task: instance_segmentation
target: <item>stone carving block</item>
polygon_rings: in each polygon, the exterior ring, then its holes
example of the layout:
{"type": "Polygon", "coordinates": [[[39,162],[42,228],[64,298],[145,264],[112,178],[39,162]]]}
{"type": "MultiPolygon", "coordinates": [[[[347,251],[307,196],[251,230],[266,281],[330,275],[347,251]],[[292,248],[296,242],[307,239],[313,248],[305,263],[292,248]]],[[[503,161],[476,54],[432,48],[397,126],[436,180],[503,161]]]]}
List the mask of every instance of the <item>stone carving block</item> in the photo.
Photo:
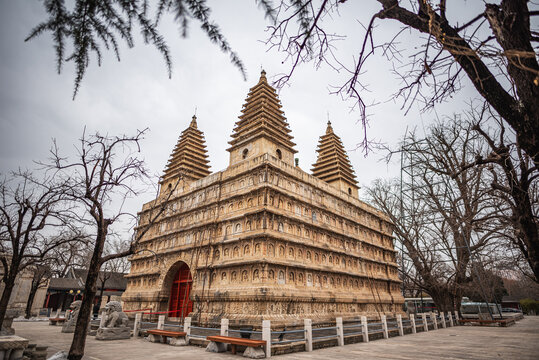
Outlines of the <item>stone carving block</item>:
{"type": "Polygon", "coordinates": [[[227,350],[227,344],[216,342],[211,341],[207,346],[206,349],[207,352],[217,352],[215,353],[226,352],[227,350]]]}
{"type": "Polygon", "coordinates": [[[169,344],[173,346],[184,346],[188,345],[186,340],[185,337],[181,337],[173,338],[171,337],[169,340],[169,344]]]}
{"type": "Polygon", "coordinates": [[[162,337],[160,335],[150,334],[149,333],[149,337],[148,337],[150,342],[159,343],[163,342],[162,341],[162,337]]]}
{"type": "Polygon", "coordinates": [[[247,347],[243,354],[243,356],[248,358],[259,359],[267,357],[265,355],[265,354],[264,350],[261,348],[247,347]]]}

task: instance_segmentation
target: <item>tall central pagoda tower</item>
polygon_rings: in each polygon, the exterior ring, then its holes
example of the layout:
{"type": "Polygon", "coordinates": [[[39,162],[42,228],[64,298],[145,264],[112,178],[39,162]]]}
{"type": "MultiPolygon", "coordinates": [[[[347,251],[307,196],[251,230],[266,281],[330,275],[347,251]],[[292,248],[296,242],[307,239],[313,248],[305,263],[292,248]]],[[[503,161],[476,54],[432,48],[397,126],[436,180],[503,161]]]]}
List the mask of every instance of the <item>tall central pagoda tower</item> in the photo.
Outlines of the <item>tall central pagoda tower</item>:
{"type": "Polygon", "coordinates": [[[230,166],[249,158],[251,158],[265,154],[269,154],[290,165],[293,165],[294,159],[294,154],[298,152],[293,148],[296,145],[292,141],[291,131],[285,118],[276,91],[268,84],[265,71],[262,71],[260,79],[257,85],[251,88],[242,110],[242,114],[237,122],[232,135],[232,140],[228,143],[232,146],[227,150],[230,152],[230,166]]]}
{"type": "Polygon", "coordinates": [[[130,260],[132,264],[127,289],[122,298],[126,309],[133,310],[149,308],[179,319],[188,316],[201,323],[218,322],[220,318],[228,318],[233,323],[260,326],[261,320],[268,319],[277,325],[302,324],[305,317],[318,321],[332,320],[336,317],[372,316],[400,312],[402,302],[392,237],[393,226],[384,214],[358,199],[357,181],[342,142],[329,123],[318,147],[318,157],[311,175],[294,165],[295,144],[276,92],[267,82],[266,75],[263,71],[258,82],[250,91],[233,131],[229,149],[231,165],[223,171],[210,174],[202,133],[194,119],[181,136],[172,154],[162,179],[160,197],[142,207],[138,231],[146,230],[148,222],[164,205],[167,209],[142,237],[136,253],[130,260]]]}

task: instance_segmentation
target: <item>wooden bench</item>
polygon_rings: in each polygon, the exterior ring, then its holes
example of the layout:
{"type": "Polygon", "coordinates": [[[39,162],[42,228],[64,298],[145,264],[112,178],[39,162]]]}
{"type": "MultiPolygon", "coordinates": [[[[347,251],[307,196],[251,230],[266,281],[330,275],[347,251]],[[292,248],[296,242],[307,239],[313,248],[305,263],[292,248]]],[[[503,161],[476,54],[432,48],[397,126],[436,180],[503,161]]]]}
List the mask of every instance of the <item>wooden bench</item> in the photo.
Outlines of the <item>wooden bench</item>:
{"type": "Polygon", "coordinates": [[[66,320],[66,318],[49,318],[49,325],[57,325],[57,323],[61,324],[65,322],[66,320]]]}
{"type": "Polygon", "coordinates": [[[222,336],[209,336],[205,338],[210,342],[207,347],[205,351],[214,352],[226,352],[226,344],[230,344],[232,354],[236,354],[236,346],[238,345],[247,347],[243,355],[243,356],[251,358],[266,358],[264,347],[265,349],[266,341],[264,340],[254,340],[234,337],[222,336]]]}
{"type": "Polygon", "coordinates": [[[168,344],[175,346],[183,346],[187,345],[186,332],[169,331],[165,330],[155,329],[151,329],[146,331],[149,336],[151,342],[156,342],[163,343],[167,344],[167,339],[169,339],[168,344]]]}

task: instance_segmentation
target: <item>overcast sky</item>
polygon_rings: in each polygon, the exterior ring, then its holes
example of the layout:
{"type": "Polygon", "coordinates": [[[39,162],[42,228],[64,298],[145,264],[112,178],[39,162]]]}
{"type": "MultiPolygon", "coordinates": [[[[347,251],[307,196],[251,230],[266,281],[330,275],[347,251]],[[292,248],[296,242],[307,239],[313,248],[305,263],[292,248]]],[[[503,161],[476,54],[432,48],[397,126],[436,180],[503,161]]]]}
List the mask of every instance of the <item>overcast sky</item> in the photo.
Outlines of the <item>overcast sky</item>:
{"type": "MultiPolygon", "coordinates": [[[[149,127],[150,131],[143,143],[142,155],[152,173],[161,174],[180,133],[187,127],[196,108],[199,128],[205,133],[212,172],[228,167],[228,141],[249,89],[257,83],[261,68],[265,68],[270,82],[275,74],[286,72],[291,68],[284,55],[264,44],[267,22],[253,0],[209,1],[214,19],[246,66],[248,77],[247,82],[222,52],[206,38],[192,21],[188,39],[180,38],[177,25],[169,18],[162,23],[161,30],[170,45],[174,65],[172,79],[168,78],[163,59],[153,47],[146,45],[137,37],[134,49],[121,48],[121,62],[117,62],[111,53],[106,55],[100,68],[94,57],[76,99],[72,100],[74,72],[72,64],[67,64],[58,76],[50,33],[25,44],[24,39],[33,27],[46,17],[41,2],[32,0],[18,1],[0,0],[0,173],[19,168],[34,167],[32,160],[45,160],[52,138],[56,138],[65,154],[70,154],[85,125],[89,133],[97,131],[111,135],[134,134],[136,130],[149,127]]],[[[325,131],[328,114],[335,131],[343,140],[361,186],[369,185],[374,178],[399,176],[399,163],[387,164],[379,161],[384,154],[372,151],[366,158],[361,150],[354,150],[362,138],[363,129],[358,121],[359,113],[350,111],[350,104],[329,93],[329,86],[341,84],[345,77],[327,66],[316,69],[311,65],[304,65],[297,69],[288,86],[280,90],[280,98],[296,143],[301,167],[308,172],[315,161],[318,139],[325,131]]],[[[416,105],[405,115],[400,102],[391,100],[391,95],[398,89],[399,81],[391,72],[391,64],[378,54],[367,63],[368,71],[362,75],[362,81],[370,86],[364,95],[368,102],[379,104],[369,109],[370,116],[369,137],[394,146],[408,128],[428,126],[435,118],[461,111],[475,91],[465,82],[466,89],[449,103],[442,104],[433,111],[421,113],[416,105]]],[[[350,64],[357,53],[364,35],[363,26],[380,7],[376,1],[350,1],[342,5],[340,13],[329,26],[330,31],[348,36],[336,44],[339,56],[350,64]]],[[[376,30],[377,40],[390,39],[399,28],[397,23],[384,20],[376,30]]],[[[153,194],[147,193],[130,205],[135,213],[144,202],[151,199],[153,194]]],[[[402,48],[414,49],[417,33],[403,39],[402,48]]]]}

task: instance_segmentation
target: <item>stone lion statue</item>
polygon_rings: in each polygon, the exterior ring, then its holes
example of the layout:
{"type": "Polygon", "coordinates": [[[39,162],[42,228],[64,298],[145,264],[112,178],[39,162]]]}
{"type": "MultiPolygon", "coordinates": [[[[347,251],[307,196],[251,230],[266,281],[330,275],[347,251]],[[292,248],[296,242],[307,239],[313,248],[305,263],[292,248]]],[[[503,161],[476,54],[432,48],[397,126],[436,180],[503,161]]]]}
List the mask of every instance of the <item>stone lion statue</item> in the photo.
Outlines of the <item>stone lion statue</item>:
{"type": "Polygon", "coordinates": [[[69,315],[70,320],[71,319],[73,318],[77,318],[82,304],[82,301],[80,300],[76,300],[70,304],[70,308],[71,312],[69,315]]]}
{"type": "Polygon", "coordinates": [[[122,311],[122,307],[120,301],[111,301],[106,304],[105,308],[107,317],[104,326],[107,328],[125,327],[128,326],[128,318],[126,314],[122,311]]]}
{"type": "Polygon", "coordinates": [[[62,332],[66,333],[70,333],[74,332],[80,309],[82,304],[82,300],[77,300],[73,302],[72,302],[70,306],[71,311],[62,328],[62,332]]]}

